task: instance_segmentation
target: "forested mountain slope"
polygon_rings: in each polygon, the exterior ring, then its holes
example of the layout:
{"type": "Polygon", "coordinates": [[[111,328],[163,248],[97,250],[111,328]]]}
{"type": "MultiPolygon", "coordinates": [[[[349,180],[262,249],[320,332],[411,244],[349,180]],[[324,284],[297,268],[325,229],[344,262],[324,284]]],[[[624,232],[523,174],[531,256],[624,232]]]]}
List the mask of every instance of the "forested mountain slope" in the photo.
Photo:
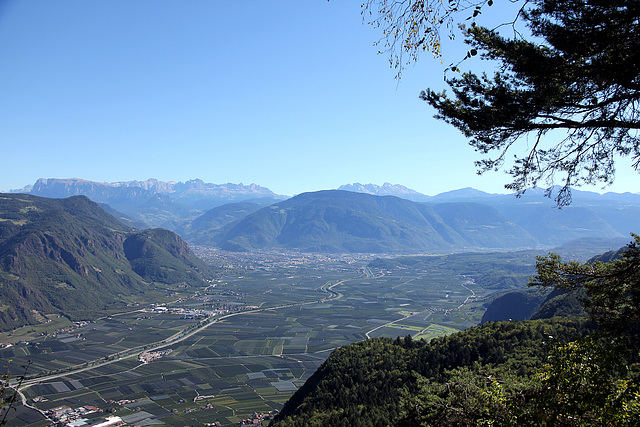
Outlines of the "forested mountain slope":
{"type": "Polygon", "coordinates": [[[490,323],[428,342],[411,340],[410,337],[395,340],[382,338],[363,341],[337,349],[314,374],[287,402],[277,418],[271,425],[275,427],[305,426],[386,426],[398,424],[403,419],[402,397],[417,392],[417,374],[435,381],[445,381],[448,377],[448,370],[463,367],[470,367],[478,363],[488,366],[501,366],[514,369],[524,376],[543,365],[551,340],[556,343],[573,340],[588,333],[589,327],[585,320],[556,318],[550,320],[490,323]]]}
{"type": "Polygon", "coordinates": [[[0,194],[0,329],[9,329],[25,324],[34,323],[42,314],[61,313],[73,319],[90,319],[98,314],[120,309],[126,305],[129,296],[145,292],[154,287],[154,283],[183,283],[202,287],[211,275],[210,268],[192,254],[187,245],[176,235],[166,230],[157,229],[141,232],[125,226],[85,196],[76,196],[65,199],[51,199],[21,194],[0,194]]]}
{"type": "Polygon", "coordinates": [[[452,204],[432,206],[413,202],[393,196],[374,196],[368,194],[334,190],[328,190],[302,194],[259,210],[221,230],[217,245],[226,250],[243,250],[277,248],[296,249],[313,252],[425,253],[458,251],[466,249],[495,248],[519,248],[535,246],[536,240],[520,227],[512,223],[491,207],[472,204],[452,204]]]}

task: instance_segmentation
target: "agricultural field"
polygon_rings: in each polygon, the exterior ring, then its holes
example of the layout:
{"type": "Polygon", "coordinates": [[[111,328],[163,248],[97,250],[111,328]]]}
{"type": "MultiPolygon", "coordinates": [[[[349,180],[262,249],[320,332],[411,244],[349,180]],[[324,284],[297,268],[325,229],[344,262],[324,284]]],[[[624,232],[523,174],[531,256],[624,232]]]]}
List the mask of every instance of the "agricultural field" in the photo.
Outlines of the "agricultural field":
{"type": "MultiPolygon", "coordinates": [[[[277,410],[337,347],[367,338],[407,336],[428,339],[478,325],[488,297],[501,289],[487,285],[487,278],[475,273],[472,266],[489,262],[518,283],[524,283],[533,270],[532,253],[517,253],[507,257],[498,254],[470,255],[447,262],[441,257],[414,258],[409,261],[316,259],[291,263],[260,260],[240,270],[236,259],[233,267],[210,287],[188,296],[183,295],[159,306],[136,307],[130,311],[86,323],[72,325],[58,320],[65,331],[41,333],[29,341],[0,350],[0,360],[11,360],[11,370],[18,373],[21,365],[30,364],[22,392],[29,405],[43,411],[65,406],[72,408],[89,405],[102,411],[93,415],[119,415],[126,423],[138,425],[201,425],[218,422],[222,425],[235,425],[254,414],[277,410]],[[158,354],[142,362],[137,359],[142,350],[158,354]]],[[[10,415],[9,426],[43,426],[50,423],[34,410],[22,406],[10,415]]]]}

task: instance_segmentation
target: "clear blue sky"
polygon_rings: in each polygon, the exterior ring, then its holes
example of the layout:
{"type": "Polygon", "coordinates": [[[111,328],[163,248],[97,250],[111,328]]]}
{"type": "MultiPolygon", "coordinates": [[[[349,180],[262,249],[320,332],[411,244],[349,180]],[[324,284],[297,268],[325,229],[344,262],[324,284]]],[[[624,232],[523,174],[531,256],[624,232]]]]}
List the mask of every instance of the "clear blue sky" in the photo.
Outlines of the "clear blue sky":
{"type": "MultiPolygon", "coordinates": [[[[444,88],[441,63],[425,55],[417,65],[408,69],[399,85],[385,55],[379,55],[373,43],[380,35],[362,22],[359,0],[222,0],[0,0],[0,148],[4,158],[0,170],[0,191],[23,187],[39,178],[82,178],[99,182],[155,178],[169,182],[198,178],[215,183],[257,183],[281,194],[291,195],[306,191],[335,188],[348,182],[401,184],[429,195],[469,186],[490,192],[503,192],[509,177],[502,172],[477,176],[473,165],[476,155],[456,129],[432,118],[433,112],[417,95],[427,87],[444,88]]],[[[618,180],[608,191],[640,191],[640,177],[625,163],[618,168],[618,180]]],[[[458,58],[462,51],[452,46],[444,65],[458,58]]]]}

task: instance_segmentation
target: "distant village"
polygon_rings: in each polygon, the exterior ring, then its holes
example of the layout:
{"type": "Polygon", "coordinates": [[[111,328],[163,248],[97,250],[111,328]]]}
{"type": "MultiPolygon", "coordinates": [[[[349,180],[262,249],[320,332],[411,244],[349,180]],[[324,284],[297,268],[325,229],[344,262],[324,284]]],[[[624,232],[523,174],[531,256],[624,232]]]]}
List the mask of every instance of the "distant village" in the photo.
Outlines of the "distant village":
{"type": "Polygon", "coordinates": [[[68,406],[60,406],[47,411],[46,415],[57,423],[69,427],[114,427],[124,425],[123,420],[117,416],[102,417],[102,416],[87,418],[93,414],[98,414],[104,411],[93,406],[84,406],[74,409],[73,409],[68,406]]]}
{"type": "Polygon", "coordinates": [[[142,363],[148,363],[159,359],[171,353],[173,349],[168,349],[164,350],[161,350],[153,352],[146,352],[140,353],[138,357],[138,361],[142,363]]]}
{"type": "Polygon", "coordinates": [[[239,421],[238,427],[249,426],[264,426],[263,421],[266,422],[271,421],[279,412],[278,410],[274,410],[266,413],[254,413],[251,418],[239,421]]]}
{"type": "MultiPolygon", "coordinates": [[[[68,427],[115,427],[129,425],[119,416],[109,416],[105,417],[100,414],[104,411],[91,405],[79,407],[75,409],[65,405],[46,411],[47,416],[58,425],[68,427]]],[[[239,421],[238,426],[264,426],[276,416],[280,412],[277,410],[264,413],[255,413],[249,418],[239,421]]],[[[121,406],[127,405],[136,402],[128,399],[116,401],[110,400],[107,403],[117,404],[121,406]]],[[[205,424],[209,427],[217,427],[222,425],[219,421],[205,424]]],[[[212,409],[212,405],[208,404],[202,409],[212,409]]],[[[185,412],[191,412],[188,408],[185,412]]]]}
{"type": "Polygon", "coordinates": [[[244,270],[257,270],[261,269],[270,270],[277,267],[291,268],[298,266],[304,266],[309,267],[319,263],[343,263],[349,265],[361,260],[371,260],[375,258],[386,257],[382,254],[346,253],[345,254],[327,253],[309,253],[274,249],[272,250],[255,250],[246,253],[242,252],[231,252],[211,247],[195,246],[190,246],[193,252],[199,257],[207,261],[218,264],[222,263],[223,267],[231,269],[244,270]]]}

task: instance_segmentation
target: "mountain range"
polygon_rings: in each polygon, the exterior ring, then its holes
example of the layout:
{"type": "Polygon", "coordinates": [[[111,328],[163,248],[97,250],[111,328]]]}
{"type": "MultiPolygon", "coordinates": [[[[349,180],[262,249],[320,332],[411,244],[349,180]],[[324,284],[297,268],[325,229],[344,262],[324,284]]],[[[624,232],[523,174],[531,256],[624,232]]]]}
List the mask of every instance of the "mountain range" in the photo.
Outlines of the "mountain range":
{"type": "Polygon", "coordinates": [[[142,194],[141,190],[154,194],[161,194],[168,195],[173,201],[181,201],[185,205],[193,208],[202,209],[201,203],[207,209],[212,204],[234,200],[240,200],[260,198],[271,198],[276,199],[285,197],[277,195],[267,188],[254,184],[247,185],[230,183],[220,184],[206,183],[198,178],[184,182],[166,182],[155,179],[126,181],[109,183],[105,182],[94,182],[76,178],[64,179],[48,179],[40,178],[33,184],[12,192],[24,192],[51,198],[62,198],[80,194],[89,197],[95,201],[106,201],[112,199],[116,199],[128,189],[136,189],[138,194],[142,194]]]}
{"type": "Polygon", "coordinates": [[[151,179],[144,181],[130,181],[109,183],[105,182],[94,182],[76,178],[64,179],[48,179],[40,178],[34,184],[10,192],[15,193],[24,193],[51,198],[62,198],[78,195],[83,195],[98,203],[104,203],[128,217],[132,222],[147,228],[154,227],[161,227],[176,231],[186,222],[207,210],[228,203],[249,200],[262,204],[270,204],[285,197],[274,193],[270,190],[255,184],[246,185],[229,183],[225,184],[206,183],[198,178],[184,182],[167,182],[151,179]]]}
{"type": "Polygon", "coordinates": [[[218,246],[224,249],[237,251],[276,248],[332,252],[409,253],[440,253],[476,250],[506,250],[553,247],[577,239],[607,239],[628,240],[629,232],[640,229],[640,205],[596,204],[592,206],[573,206],[560,210],[541,202],[527,203],[525,199],[502,198],[494,204],[470,202],[418,203],[392,196],[381,196],[337,190],[327,190],[302,194],[260,209],[217,230],[200,230],[198,235],[184,234],[185,239],[196,244],[218,246]]]}
{"type": "Polygon", "coordinates": [[[420,253],[429,252],[444,252],[476,248],[518,248],[536,245],[536,241],[526,231],[509,221],[489,206],[473,204],[451,204],[429,205],[413,202],[393,196],[380,196],[337,190],[326,190],[317,192],[305,193],[261,209],[223,228],[215,240],[208,241],[228,250],[244,250],[274,248],[295,249],[312,252],[420,253]]]}
{"type": "Polygon", "coordinates": [[[180,234],[184,239],[194,244],[219,246],[226,249],[242,250],[273,248],[294,248],[304,250],[342,252],[439,253],[449,251],[554,247],[579,238],[628,238],[629,233],[640,230],[640,193],[598,193],[573,190],[573,204],[560,210],[551,199],[544,197],[544,190],[532,188],[519,197],[512,194],[491,194],[467,187],[429,197],[401,185],[347,184],[340,189],[301,194],[288,199],[258,185],[226,184],[210,184],[197,179],[185,182],[163,182],[157,180],[99,183],[76,179],[40,179],[33,185],[20,190],[48,197],[65,197],[76,194],[86,195],[127,225],[138,228],[163,227],[180,234]]]}
{"type": "Polygon", "coordinates": [[[396,184],[384,183],[382,186],[371,183],[367,184],[354,183],[352,184],[341,185],[338,189],[339,190],[362,193],[373,195],[382,196],[388,195],[395,196],[405,199],[418,202],[424,202],[429,201],[430,197],[402,185],[396,184]]]}
{"type": "MultiPolygon", "coordinates": [[[[432,196],[412,193],[412,198],[428,203],[436,204],[443,203],[475,203],[490,206],[498,211],[507,218],[527,231],[543,246],[553,246],[560,245],[572,240],[584,237],[629,237],[629,233],[640,231],[640,193],[600,193],[572,189],[572,204],[561,209],[556,206],[552,196],[560,189],[556,187],[551,191],[552,197],[545,197],[546,190],[539,188],[527,189],[523,195],[486,193],[472,188],[465,188],[451,191],[432,196]]],[[[376,186],[356,184],[339,187],[371,194],[380,194],[372,191],[376,186]]],[[[398,190],[394,195],[401,197],[408,192],[406,187],[399,186],[398,190]]],[[[386,185],[380,187],[380,192],[387,194],[396,186],[386,185]]]]}
{"type": "Polygon", "coordinates": [[[204,286],[214,276],[209,267],[192,253],[186,243],[176,234],[163,229],[136,230],[123,224],[85,196],[75,196],[63,199],[53,199],[21,194],[0,194],[0,331],[42,320],[44,315],[54,313],[62,314],[74,320],[85,320],[121,309],[145,293],[162,291],[167,285],[204,286]]]}
{"type": "MultiPolygon", "coordinates": [[[[421,193],[401,185],[386,183],[382,185],[353,183],[342,185],[337,189],[348,191],[364,193],[374,195],[391,195],[415,201],[436,203],[447,202],[468,202],[472,201],[480,203],[510,203],[521,198],[529,203],[539,203],[549,206],[555,206],[553,199],[561,187],[557,186],[551,188],[550,197],[543,197],[547,190],[542,188],[529,188],[521,195],[497,193],[489,193],[469,187],[449,191],[430,196],[421,193]]],[[[636,205],[640,204],[640,193],[633,193],[629,192],[621,193],[608,192],[603,194],[587,191],[572,189],[572,205],[587,205],[600,204],[606,202],[636,205]]]]}
{"type": "MultiPolygon", "coordinates": [[[[147,227],[153,223],[167,223],[191,242],[236,251],[260,249],[297,249],[302,251],[388,253],[445,253],[476,250],[507,250],[547,247],[578,238],[580,243],[565,244],[564,250],[599,239],[599,245],[615,242],[640,228],[640,196],[633,194],[604,194],[574,192],[574,204],[560,211],[535,188],[520,196],[490,194],[467,188],[423,199],[417,193],[400,186],[353,185],[351,191],[329,190],[305,193],[286,199],[258,186],[226,185],[225,189],[202,183],[165,183],[154,181],[107,184],[78,180],[43,180],[27,194],[0,194],[0,331],[44,321],[47,314],[61,314],[73,320],[86,320],[120,311],[151,293],[155,296],[177,287],[196,288],[207,286],[213,274],[178,235],[169,230],[147,227]],[[382,192],[405,194],[400,197],[382,192]]],[[[583,335],[588,328],[582,321],[545,318],[581,309],[578,298],[552,294],[544,298],[526,291],[506,293],[492,303],[483,321],[535,316],[540,320],[523,324],[489,322],[483,326],[428,342],[377,338],[337,349],[284,407],[274,425],[308,425],[312,419],[330,426],[345,418],[348,425],[396,424],[400,419],[397,403],[402,393],[415,391],[415,372],[437,382],[453,368],[479,366],[479,362],[496,366],[537,366],[547,360],[543,352],[548,338],[573,339],[583,335]]],[[[369,265],[415,262],[421,257],[411,256],[398,259],[378,259],[369,265]]],[[[495,265],[487,267],[487,280],[495,284],[495,265]]],[[[599,259],[611,259],[615,251],[599,259]]]]}

